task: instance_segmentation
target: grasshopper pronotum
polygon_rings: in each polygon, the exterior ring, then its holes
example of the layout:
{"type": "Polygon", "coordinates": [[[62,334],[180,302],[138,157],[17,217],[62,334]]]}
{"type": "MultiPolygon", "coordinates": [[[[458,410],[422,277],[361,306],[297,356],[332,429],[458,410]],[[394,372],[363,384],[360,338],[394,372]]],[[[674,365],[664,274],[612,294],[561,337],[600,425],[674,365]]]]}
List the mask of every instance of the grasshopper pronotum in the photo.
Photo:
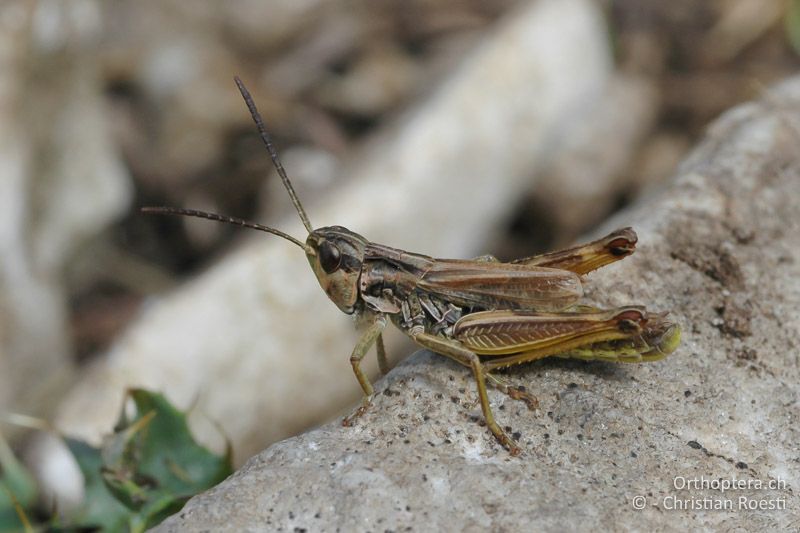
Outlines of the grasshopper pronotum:
{"type": "Polygon", "coordinates": [[[362,405],[343,422],[346,426],[369,406],[374,389],[359,364],[374,344],[381,372],[388,372],[382,332],[389,320],[420,345],[472,369],[486,425],[496,438],[516,456],[521,450],[495,421],[486,392],[487,381],[513,398],[535,402],[535,398],[505,382],[491,371],[550,356],[626,362],[658,361],[678,347],[680,328],[666,319],[666,314],[648,313],[643,306],[629,306],[606,310],[577,304],[583,294],[580,276],[632,254],[638,238],[631,228],[621,229],[588,244],[504,263],[489,255],[471,260],[436,259],[374,243],[341,226],[313,228],[289,180],[253,100],[240,79],[235,80],[278,173],[309,235],[304,242],[273,228],[222,215],[172,207],[147,207],[143,212],[192,216],[240,225],[277,235],[302,248],[324,292],[346,314],[356,315],[365,328],[349,359],[364,393],[362,405]]]}

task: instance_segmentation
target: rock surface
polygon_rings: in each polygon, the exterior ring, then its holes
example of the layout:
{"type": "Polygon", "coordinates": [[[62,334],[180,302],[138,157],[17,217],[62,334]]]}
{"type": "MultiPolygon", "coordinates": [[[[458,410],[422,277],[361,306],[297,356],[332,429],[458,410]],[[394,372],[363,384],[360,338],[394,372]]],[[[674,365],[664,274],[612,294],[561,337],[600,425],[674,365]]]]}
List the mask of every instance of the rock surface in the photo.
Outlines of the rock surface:
{"type": "Polygon", "coordinates": [[[219,486],[192,499],[181,512],[164,522],[157,531],[375,531],[432,530],[453,531],[580,530],[589,525],[609,530],[742,529],[750,531],[796,528],[800,519],[798,430],[800,265],[800,79],[793,79],[756,102],[732,110],[714,124],[705,140],[685,162],[668,188],[618,216],[598,232],[633,224],[641,242],[634,256],[590,276],[590,300],[605,306],[641,302],[656,310],[670,310],[685,332],[681,347],[666,360],[648,365],[619,365],[548,359],[511,370],[507,378],[537,394],[541,404],[537,412],[492,390],[489,396],[501,425],[510,425],[526,451],[519,457],[510,457],[476,421],[480,414],[470,373],[447,360],[422,351],[413,356],[377,384],[375,405],[350,429],[335,422],[269,447],[219,486]],[[701,486],[703,480],[752,480],[749,488],[723,491],[701,486]],[[701,508],[731,500],[732,511],[701,508]],[[742,509],[741,505],[778,507],[771,509],[742,509]]]}

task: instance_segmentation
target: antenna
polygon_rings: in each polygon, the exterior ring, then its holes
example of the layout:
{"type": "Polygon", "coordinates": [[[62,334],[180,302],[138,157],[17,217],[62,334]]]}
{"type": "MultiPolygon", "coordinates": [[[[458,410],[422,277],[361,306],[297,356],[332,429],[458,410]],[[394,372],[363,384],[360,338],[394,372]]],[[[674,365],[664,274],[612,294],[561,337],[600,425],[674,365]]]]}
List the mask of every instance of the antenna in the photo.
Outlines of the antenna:
{"type": "Polygon", "coordinates": [[[300,218],[308,232],[312,233],[313,229],[307,216],[296,194],[276,151],[253,99],[249,92],[239,77],[235,75],[234,80],[245,102],[256,125],[260,135],[269,153],[275,167],[285,187],[300,218]]]}
{"type": "Polygon", "coordinates": [[[249,222],[238,218],[190,209],[174,207],[142,207],[141,212],[150,214],[177,215],[188,216],[207,219],[232,224],[273,234],[283,238],[295,244],[307,252],[309,248],[303,243],[297,239],[283,232],[273,228],[255,223],[249,222]]]}

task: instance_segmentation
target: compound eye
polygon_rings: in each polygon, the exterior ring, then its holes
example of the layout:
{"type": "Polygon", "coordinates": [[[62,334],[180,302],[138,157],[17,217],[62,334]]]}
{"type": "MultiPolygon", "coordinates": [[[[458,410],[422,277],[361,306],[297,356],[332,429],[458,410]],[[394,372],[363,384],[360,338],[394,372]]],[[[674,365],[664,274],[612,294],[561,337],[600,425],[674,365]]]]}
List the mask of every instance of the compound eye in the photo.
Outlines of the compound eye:
{"type": "Polygon", "coordinates": [[[319,258],[320,264],[324,271],[329,274],[335,271],[339,268],[341,261],[341,252],[336,246],[327,241],[323,241],[320,245],[319,250],[319,258]]]}

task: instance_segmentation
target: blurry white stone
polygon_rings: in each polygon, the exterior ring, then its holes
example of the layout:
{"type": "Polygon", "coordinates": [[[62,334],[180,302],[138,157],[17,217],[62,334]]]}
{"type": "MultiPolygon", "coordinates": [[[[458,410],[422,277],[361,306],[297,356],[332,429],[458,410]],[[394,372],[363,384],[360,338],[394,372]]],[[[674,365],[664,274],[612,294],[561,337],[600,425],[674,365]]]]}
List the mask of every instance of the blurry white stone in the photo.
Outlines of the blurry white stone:
{"type": "Polygon", "coordinates": [[[85,481],[75,458],[61,437],[47,432],[41,431],[31,437],[25,450],[23,458],[26,466],[31,472],[42,491],[40,498],[44,509],[55,509],[59,515],[65,515],[82,504],[85,496],[85,481]]]}
{"type": "Polygon", "coordinates": [[[610,80],[602,97],[573,116],[571,127],[564,128],[559,148],[554,153],[533,194],[536,206],[547,210],[546,218],[553,220],[553,225],[560,233],[554,240],[559,241],[565,236],[570,239],[590,225],[599,222],[611,209],[621,193],[635,189],[637,177],[625,173],[644,137],[653,126],[658,106],[657,93],[651,82],[644,79],[617,74],[610,80]]]}
{"type": "Polygon", "coordinates": [[[380,46],[371,49],[362,57],[347,75],[327,80],[316,92],[321,103],[340,112],[370,116],[376,116],[403,101],[419,87],[422,75],[422,68],[417,61],[398,47],[380,46]]]}
{"type": "Polygon", "coordinates": [[[109,138],[94,53],[96,28],[88,24],[93,17],[81,18],[97,4],[83,0],[72,3],[8,1],[0,4],[0,192],[0,394],[0,412],[10,410],[41,413],[44,406],[38,401],[70,376],[70,341],[67,333],[62,268],[81,243],[99,231],[126,208],[130,193],[126,173],[109,138]],[[30,48],[32,38],[49,44],[30,48]],[[25,24],[19,24],[19,16],[25,16],[25,24]],[[30,21],[43,16],[35,25],[30,21]]]}
{"type": "Polygon", "coordinates": [[[225,21],[229,31],[236,31],[236,37],[254,48],[266,47],[301,33],[302,29],[317,23],[329,16],[331,11],[341,10],[343,2],[327,0],[239,0],[220,2],[206,0],[219,11],[215,15],[225,21]]]}

